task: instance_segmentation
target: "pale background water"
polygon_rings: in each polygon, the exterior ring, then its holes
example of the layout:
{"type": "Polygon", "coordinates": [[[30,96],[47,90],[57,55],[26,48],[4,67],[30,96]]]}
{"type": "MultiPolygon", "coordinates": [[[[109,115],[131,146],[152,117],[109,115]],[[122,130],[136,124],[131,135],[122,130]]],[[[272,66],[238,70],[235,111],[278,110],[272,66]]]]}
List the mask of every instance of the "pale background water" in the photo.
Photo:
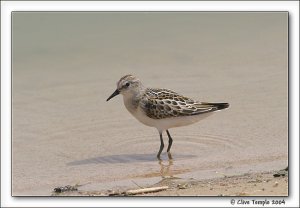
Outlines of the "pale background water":
{"type": "MultiPolygon", "coordinates": [[[[288,13],[282,12],[252,13],[236,12],[232,13],[204,12],[169,13],[157,12],[138,13],[122,12],[118,13],[82,12],[43,12],[26,13],[18,12],[13,14],[13,134],[12,165],[13,195],[50,195],[54,187],[67,185],[86,184],[82,190],[102,190],[120,187],[137,187],[132,181],[144,186],[157,182],[168,176],[199,179],[232,175],[250,172],[286,168],[288,160],[288,13]],[[159,136],[156,129],[145,126],[133,118],[125,108],[120,95],[106,103],[107,97],[115,90],[118,79],[128,73],[138,76],[146,86],[168,88],[200,101],[217,102],[230,102],[230,108],[193,125],[169,130],[174,140],[172,150],[173,161],[168,160],[164,150],[161,163],[155,158],[160,145],[159,136]]],[[[166,144],[168,137],[164,135],[166,144]]]]}

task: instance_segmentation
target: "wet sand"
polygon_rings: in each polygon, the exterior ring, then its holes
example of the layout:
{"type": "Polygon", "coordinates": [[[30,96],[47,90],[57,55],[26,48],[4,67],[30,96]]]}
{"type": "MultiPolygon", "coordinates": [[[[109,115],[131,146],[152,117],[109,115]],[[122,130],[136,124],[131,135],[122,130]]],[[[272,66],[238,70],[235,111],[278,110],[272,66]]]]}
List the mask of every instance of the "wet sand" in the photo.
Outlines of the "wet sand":
{"type": "Polygon", "coordinates": [[[287,63],[287,13],[101,13],[13,13],[13,112],[12,163],[13,196],[50,196],[55,187],[71,184],[84,184],[84,191],[99,191],[111,189],[133,187],[133,181],[144,187],[158,183],[164,177],[177,177],[183,179],[207,180],[220,177],[220,173],[232,175],[283,169],[288,164],[287,63]],[[201,101],[218,102],[229,102],[231,107],[193,125],[169,130],[174,140],[172,150],[173,160],[169,160],[164,150],[161,162],[155,158],[160,144],[157,130],[143,125],[133,118],[125,108],[121,96],[106,102],[107,97],[115,90],[117,80],[122,76],[129,73],[134,74],[140,78],[145,86],[167,88],[201,101]]]}

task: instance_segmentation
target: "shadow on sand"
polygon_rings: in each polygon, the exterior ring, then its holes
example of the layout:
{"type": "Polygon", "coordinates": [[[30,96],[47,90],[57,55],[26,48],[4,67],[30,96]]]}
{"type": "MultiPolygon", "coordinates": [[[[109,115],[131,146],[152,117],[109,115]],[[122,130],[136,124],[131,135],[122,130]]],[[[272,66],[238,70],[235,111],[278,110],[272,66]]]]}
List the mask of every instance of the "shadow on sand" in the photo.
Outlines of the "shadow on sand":
{"type": "MultiPolygon", "coordinates": [[[[95,164],[106,164],[125,163],[144,162],[149,162],[158,161],[156,154],[122,154],[118,155],[114,155],[104,156],[89,158],[82,160],[78,160],[71,162],[67,163],[67,165],[72,166],[78,165],[95,164]]],[[[171,158],[174,160],[178,160],[197,157],[194,155],[175,154],[175,158],[171,158]]],[[[162,154],[162,158],[160,159],[164,160],[165,157],[169,157],[165,154],[162,154]]]]}

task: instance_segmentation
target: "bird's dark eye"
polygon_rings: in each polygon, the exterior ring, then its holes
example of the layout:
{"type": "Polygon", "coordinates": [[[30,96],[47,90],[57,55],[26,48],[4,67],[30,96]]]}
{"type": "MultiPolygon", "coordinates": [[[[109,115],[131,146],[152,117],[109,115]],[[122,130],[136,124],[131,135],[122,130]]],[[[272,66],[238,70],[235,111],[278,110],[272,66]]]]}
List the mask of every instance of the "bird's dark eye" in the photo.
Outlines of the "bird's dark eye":
{"type": "Polygon", "coordinates": [[[131,84],[128,82],[125,84],[126,86],[127,87],[131,84]]]}

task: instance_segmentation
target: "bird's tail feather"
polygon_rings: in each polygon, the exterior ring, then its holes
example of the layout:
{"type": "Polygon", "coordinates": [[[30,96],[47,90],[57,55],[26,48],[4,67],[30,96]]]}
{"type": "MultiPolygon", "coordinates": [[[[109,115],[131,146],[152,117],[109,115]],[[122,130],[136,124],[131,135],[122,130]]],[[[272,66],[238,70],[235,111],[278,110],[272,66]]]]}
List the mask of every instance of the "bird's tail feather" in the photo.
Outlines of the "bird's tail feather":
{"type": "Polygon", "coordinates": [[[216,109],[219,110],[225,109],[229,107],[229,103],[210,103],[214,106],[218,108],[216,109]]]}

